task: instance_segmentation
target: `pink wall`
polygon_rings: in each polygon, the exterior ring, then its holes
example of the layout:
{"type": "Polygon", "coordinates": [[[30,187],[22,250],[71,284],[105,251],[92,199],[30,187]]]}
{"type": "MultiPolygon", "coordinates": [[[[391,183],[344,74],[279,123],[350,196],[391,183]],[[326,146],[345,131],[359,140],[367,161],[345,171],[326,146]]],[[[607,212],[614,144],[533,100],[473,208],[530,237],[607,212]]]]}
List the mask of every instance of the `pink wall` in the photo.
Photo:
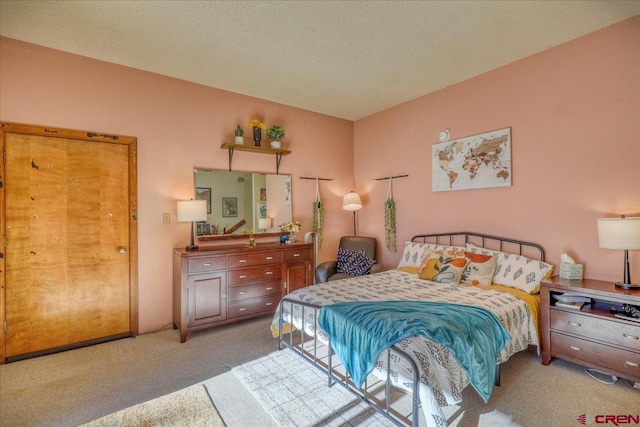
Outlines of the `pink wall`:
{"type": "MultiPolygon", "coordinates": [[[[193,167],[228,169],[228,152],[219,148],[222,142],[231,141],[236,124],[246,125],[254,116],[270,124],[277,123],[286,129],[285,148],[293,150],[291,155],[283,157],[280,172],[293,175],[293,216],[303,224],[303,233],[311,229],[311,210],[316,188],[312,181],[300,180],[298,176],[321,176],[335,179],[321,184],[321,194],[326,206],[325,244],[319,258],[324,260],[337,251],[337,237],[351,232],[351,215],[341,209],[342,195],[353,188],[353,123],[349,121],[125,67],[86,58],[2,37],[0,41],[0,119],[4,121],[59,127],[133,136],[138,137],[139,259],[139,332],[152,331],[172,323],[171,262],[172,248],[188,244],[190,225],[176,223],[176,200],[193,198],[193,167]],[[172,213],[172,223],[168,225],[162,223],[162,212],[172,213]]],[[[275,157],[239,152],[234,155],[233,169],[240,171],[275,172],[275,157]]]]}
{"type": "MultiPolygon", "coordinates": [[[[397,209],[398,253],[390,253],[383,248],[383,261],[388,268],[397,265],[404,242],[419,233],[467,230],[537,242],[546,248],[548,261],[557,265],[561,253],[567,252],[585,265],[585,277],[609,280],[622,280],[623,251],[599,249],[595,219],[620,215],[640,216],[640,15],[623,22],[444,89],[357,121],[354,132],[356,188],[363,194],[365,207],[359,212],[361,234],[375,235],[384,243],[384,203],[388,183],[371,180],[377,177],[402,174],[411,176],[394,181],[394,192],[397,209]],[[450,128],[451,140],[511,126],[513,186],[508,187],[435,193],[431,191],[431,145],[438,142],[439,131],[450,128]]],[[[632,251],[631,255],[632,277],[636,283],[640,282],[640,251],[632,251]]]]}

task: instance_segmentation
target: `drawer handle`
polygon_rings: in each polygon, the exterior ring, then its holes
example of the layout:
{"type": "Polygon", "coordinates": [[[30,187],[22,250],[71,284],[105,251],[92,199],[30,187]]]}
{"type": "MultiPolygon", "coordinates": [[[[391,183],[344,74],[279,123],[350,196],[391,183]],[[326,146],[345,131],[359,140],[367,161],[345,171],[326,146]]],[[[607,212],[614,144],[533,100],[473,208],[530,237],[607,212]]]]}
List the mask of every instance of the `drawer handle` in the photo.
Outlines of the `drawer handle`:
{"type": "Polygon", "coordinates": [[[581,348],[576,346],[570,345],[569,347],[573,350],[577,351],[581,351],[581,348]]]}
{"type": "Polygon", "coordinates": [[[637,340],[640,339],[638,336],[636,336],[624,333],[623,336],[624,337],[629,339],[633,339],[637,340]]]}
{"type": "Polygon", "coordinates": [[[266,260],[271,260],[274,258],[272,256],[268,256],[267,255],[266,260]]]}
{"type": "Polygon", "coordinates": [[[245,259],[241,259],[237,262],[241,263],[245,263],[247,261],[245,259]]]}
{"type": "Polygon", "coordinates": [[[271,290],[274,288],[272,287],[267,287],[266,290],[271,290]]]}
{"type": "Polygon", "coordinates": [[[634,362],[628,361],[624,361],[625,365],[636,368],[640,367],[639,366],[639,364],[634,362]]]}
{"type": "Polygon", "coordinates": [[[295,253],[294,252],[293,257],[298,257],[301,255],[299,253],[295,253]]]}
{"type": "Polygon", "coordinates": [[[242,295],[246,294],[248,292],[244,291],[240,291],[239,294],[242,295]]]}
{"type": "Polygon", "coordinates": [[[247,309],[244,307],[242,308],[240,308],[239,311],[244,311],[247,309]]]}
{"type": "Polygon", "coordinates": [[[581,326],[581,324],[577,322],[569,321],[568,323],[573,326],[579,326],[577,327],[581,326]]]}
{"type": "Polygon", "coordinates": [[[204,263],[203,266],[207,266],[207,267],[212,265],[212,263],[204,263]]]}
{"type": "Polygon", "coordinates": [[[266,275],[271,275],[274,273],[272,271],[268,271],[267,270],[266,275]]]}
{"type": "Polygon", "coordinates": [[[244,275],[239,275],[239,278],[243,279],[241,278],[245,278],[248,276],[244,275]]]}
{"type": "Polygon", "coordinates": [[[268,302],[267,304],[266,302],[266,306],[269,306],[273,304],[272,302],[268,302]]]}

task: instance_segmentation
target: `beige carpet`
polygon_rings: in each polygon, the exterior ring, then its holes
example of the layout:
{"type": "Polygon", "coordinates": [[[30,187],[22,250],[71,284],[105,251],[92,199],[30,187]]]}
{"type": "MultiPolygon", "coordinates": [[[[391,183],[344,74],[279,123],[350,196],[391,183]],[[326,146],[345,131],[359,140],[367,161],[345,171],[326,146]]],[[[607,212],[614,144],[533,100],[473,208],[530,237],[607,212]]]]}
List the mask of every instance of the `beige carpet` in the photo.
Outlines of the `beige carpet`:
{"type": "Polygon", "coordinates": [[[216,408],[213,404],[205,386],[198,384],[170,394],[124,409],[83,425],[85,427],[143,426],[164,427],[190,426],[215,427],[224,427],[225,425],[216,408]]]}

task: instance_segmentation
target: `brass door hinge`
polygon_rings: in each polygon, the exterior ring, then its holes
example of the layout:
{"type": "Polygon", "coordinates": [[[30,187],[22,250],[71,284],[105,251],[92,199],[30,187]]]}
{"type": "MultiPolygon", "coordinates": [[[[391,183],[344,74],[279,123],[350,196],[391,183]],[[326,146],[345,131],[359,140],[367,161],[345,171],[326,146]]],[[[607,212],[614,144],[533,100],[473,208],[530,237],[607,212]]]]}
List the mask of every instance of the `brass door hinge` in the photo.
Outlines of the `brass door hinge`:
{"type": "Polygon", "coordinates": [[[7,332],[7,324],[6,320],[4,320],[3,325],[3,331],[5,335],[7,332]]]}

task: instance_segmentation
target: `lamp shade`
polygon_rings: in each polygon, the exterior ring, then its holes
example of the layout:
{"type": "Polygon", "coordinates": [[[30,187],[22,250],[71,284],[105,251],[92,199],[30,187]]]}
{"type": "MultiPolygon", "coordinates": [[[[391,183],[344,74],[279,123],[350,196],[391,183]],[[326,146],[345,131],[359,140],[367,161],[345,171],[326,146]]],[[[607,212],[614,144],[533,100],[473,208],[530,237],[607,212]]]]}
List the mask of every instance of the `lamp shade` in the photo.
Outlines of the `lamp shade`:
{"type": "Polygon", "coordinates": [[[640,217],[627,218],[623,217],[621,218],[605,218],[597,220],[598,235],[600,248],[607,249],[636,250],[640,250],[640,217]]]}
{"type": "Polygon", "coordinates": [[[352,191],[344,195],[343,202],[343,209],[349,211],[354,211],[358,210],[362,208],[362,203],[359,194],[353,191],[352,191]]]}
{"type": "Polygon", "coordinates": [[[270,221],[271,222],[269,218],[259,218],[258,221],[258,228],[263,229],[267,229],[271,227],[270,225],[270,221]]]}
{"type": "Polygon", "coordinates": [[[181,200],[177,202],[177,220],[180,222],[188,222],[207,221],[207,205],[205,200],[181,200]]]}

